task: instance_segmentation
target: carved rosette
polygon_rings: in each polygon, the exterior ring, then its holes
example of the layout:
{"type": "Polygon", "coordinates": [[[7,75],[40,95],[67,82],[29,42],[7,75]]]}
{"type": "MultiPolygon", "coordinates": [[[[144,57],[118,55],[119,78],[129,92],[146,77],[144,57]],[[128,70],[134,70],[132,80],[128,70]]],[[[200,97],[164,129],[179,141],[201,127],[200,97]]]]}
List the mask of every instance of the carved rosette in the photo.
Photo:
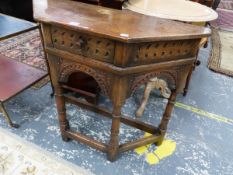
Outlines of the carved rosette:
{"type": "Polygon", "coordinates": [[[102,71],[98,70],[92,68],[78,63],[72,62],[66,62],[61,64],[61,67],[59,79],[60,81],[65,82],[67,81],[69,76],[73,73],[77,72],[81,72],[86,74],[94,78],[96,82],[97,82],[103,93],[107,96],[109,96],[110,89],[110,85],[111,75],[108,74],[102,71]]]}
{"type": "Polygon", "coordinates": [[[171,70],[171,71],[160,71],[153,72],[138,76],[135,77],[131,84],[131,88],[130,93],[131,94],[136,90],[142,85],[147,83],[150,79],[156,77],[164,80],[168,83],[168,87],[169,85],[170,89],[172,89],[176,88],[177,84],[177,78],[178,80],[177,73],[175,70],[171,70]]]}

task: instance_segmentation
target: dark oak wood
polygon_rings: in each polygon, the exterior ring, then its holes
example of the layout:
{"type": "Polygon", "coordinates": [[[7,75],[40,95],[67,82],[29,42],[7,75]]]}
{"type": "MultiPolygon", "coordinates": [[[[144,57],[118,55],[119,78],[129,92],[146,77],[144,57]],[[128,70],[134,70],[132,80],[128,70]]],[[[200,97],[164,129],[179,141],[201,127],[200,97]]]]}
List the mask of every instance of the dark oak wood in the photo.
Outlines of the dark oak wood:
{"type": "MultiPolygon", "coordinates": [[[[112,113],[103,108],[97,106],[93,104],[88,103],[84,101],[82,101],[72,96],[71,96],[64,94],[65,100],[70,103],[77,105],[85,109],[93,111],[111,119],[113,119],[112,114],[112,113]]],[[[157,132],[158,130],[158,128],[146,123],[141,122],[143,121],[136,120],[130,117],[122,115],[121,118],[121,122],[125,124],[141,130],[145,130],[145,131],[153,134],[157,132]]]]}
{"type": "Polygon", "coordinates": [[[67,130],[65,133],[67,137],[71,138],[72,139],[78,140],[83,143],[88,144],[90,144],[88,145],[103,152],[106,152],[107,150],[107,145],[95,140],[94,140],[91,138],[82,134],[75,132],[71,130],[67,130]]]}
{"type": "Polygon", "coordinates": [[[147,16],[123,10],[124,11],[110,9],[78,2],[61,0],[42,0],[38,2],[34,1],[34,17],[37,21],[50,24],[53,24],[53,26],[63,26],[63,29],[59,29],[61,30],[68,29],[86,33],[90,33],[93,35],[116,40],[129,43],[132,42],[143,42],[156,41],[167,40],[188,39],[200,37],[209,36],[210,30],[208,29],[197,26],[194,26],[190,24],[182,24],[178,22],[161,19],[147,16]]]}
{"type": "MultiPolygon", "coordinates": [[[[205,28],[168,20],[159,19],[123,10],[116,10],[77,2],[61,0],[44,0],[38,1],[34,0],[34,18],[42,24],[45,48],[48,58],[52,79],[52,83],[55,89],[57,108],[61,134],[64,141],[71,139],[77,140],[97,149],[107,153],[107,156],[110,161],[116,160],[118,153],[151,143],[161,144],[164,138],[174,105],[177,94],[183,92],[188,76],[196,60],[196,56],[201,38],[206,37],[210,35],[210,30],[205,28]],[[121,108],[135,90],[155,77],[166,81],[171,92],[168,102],[160,123],[158,127],[153,126],[132,118],[133,117],[125,117],[121,112],[121,108]],[[71,103],[100,114],[112,120],[110,139],[108,144],[98,142],[80,133],[76,133],[70,129],[69,122],[66,116],[65,103],[71,103]],[[111,100],[113,107],[112,111],[98,107],[97,105],[82,101],[76,98],[75,93],[83,93],[90,96],[94,94],[81,91],[69,84],[70,77],[74,74],[85,74],[93,78],[105,96],[111,100]],[[145,138],[140,138],[134,141],[120,145],[119,142],[119,133],[121,122],[130,126],[152,134],[152,136],[145,138]]],[[[83,83],[78,80],[76,80],[77,84],[83,83]]]]}
{"type": "Polygon", "coordinates": [[[141,146],[142,145],[147,145],[149,144],[158,142],[159,138],[160,140],[160,135],[151,135],[151,136],[144,138],[140,138],[135,141],[134,141],[120,145],[119,147],[119,151],[120,153],[130,150],[134,149],[141,146]]]}

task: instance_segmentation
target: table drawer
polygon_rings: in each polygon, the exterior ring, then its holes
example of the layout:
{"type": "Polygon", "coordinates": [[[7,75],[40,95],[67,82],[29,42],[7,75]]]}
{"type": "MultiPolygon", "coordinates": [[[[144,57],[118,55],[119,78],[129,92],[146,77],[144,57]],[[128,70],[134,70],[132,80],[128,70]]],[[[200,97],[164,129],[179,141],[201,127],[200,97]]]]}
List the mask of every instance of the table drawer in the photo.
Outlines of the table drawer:
{"type": "Polygon", "coordinates": [[[78,54],[83,56],[92,58],[106,62],[113,63],[115,51],[115,42],[110,40],[93,36],[79,32],[69,30],[61,28],[56,27],[52,27],[51,32],[52,40],[54,47],[54,48],[70,52],[71,53],[78,54]]]}
{"type": "Polygon", "coordinates": [[[198,47],[198,45],[200,41],[199,39],[188,39],[186,40],[163,41],[159,41],[150,43],[141,43],[134,47],[134,54],[132,55],[130,63],[133,65],[143,64],[154,63],[165,62],[175,60],[184,59],[192,57],[195,57],[198,47]]]}

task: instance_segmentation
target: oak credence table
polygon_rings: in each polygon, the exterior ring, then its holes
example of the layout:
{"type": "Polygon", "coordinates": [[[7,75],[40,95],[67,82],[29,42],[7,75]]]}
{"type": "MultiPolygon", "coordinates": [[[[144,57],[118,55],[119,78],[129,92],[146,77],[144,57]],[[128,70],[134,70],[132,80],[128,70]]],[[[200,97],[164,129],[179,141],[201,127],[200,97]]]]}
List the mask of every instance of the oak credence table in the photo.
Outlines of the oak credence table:
{"type": "Polygon", "coordinates": [[[45,48],[48,57],[49,65],[51,70],[52,82],[55,88],[56,100],[61,133],[63,140],[75,139],[108,154],[108,159],[112,161],[116,159],[118,153],[133,149],[137,147],[151,143],[161,144],[163,140],[175,101],[177,93],[183,92],[187,76],[194,63],[201,38],[206,37],[210,35],[210,31],[205,28],[168,20],[159,19],[123,10],[122,11],[66,0],[34,0],[34,17],[42,26],[45,48]],[[160,123],[158,127],[147,124],[133,118],[124,116],[121,112],[121,107],[129,96],[141,85],[149,81],[154,78],[159,79],[171,92],[167,105],[160,123]],[[75,132],[70,127],[66,114],[65,103],[73,103],[83,108],[91,110],[109,118],[112,120],[110,139],[108,144],[97,141],[80,133],[75,132]],[[113,111],[109,111],[98,106],[81,100],[70,94],[80,91],[73,87],[66,85],[71,75],[84,73],[95,79],[103,93],[110,99],[113,105],[113,111]],[[119,145],[119,131],[121,122],[122,123],[153,134],[149,137],[145,138],[139,138],[138,140],[119,145]]]}

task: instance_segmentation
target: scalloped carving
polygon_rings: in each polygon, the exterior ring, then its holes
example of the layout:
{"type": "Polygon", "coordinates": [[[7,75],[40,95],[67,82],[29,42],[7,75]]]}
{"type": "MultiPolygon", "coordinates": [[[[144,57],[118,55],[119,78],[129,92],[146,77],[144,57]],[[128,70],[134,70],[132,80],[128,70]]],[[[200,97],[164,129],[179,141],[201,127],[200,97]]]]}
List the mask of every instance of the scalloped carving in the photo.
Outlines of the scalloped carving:
{"type": "Polygon", "coordinates": [[[110,83],[111,79],[110,75],[106,73],[99,70],[96,70],[87,66],[73,62],[68,62],[70,63],[62,63],[61,68],[59,80],[62,81],[67,81],[68,77],[73,73],[79,71],[85,73],[90,76],[94,78],[95,80],[99,85],[99,86],[105,95],[109,96],[110,88],[110,83]]]}
{"type": "Polygon", "coordinates": [[[158,71],[149,73],[136,77],[132,83],[131,88],[131,93],[132,93],[142,85],[146,83],[151,79],[155,77],[157,77],[163,79],[165,78],[166,79],[168,84],[171,89],[174,89],[176,87],[177,83],[177,73],[174,69],[173,71],[158,71]]]}

